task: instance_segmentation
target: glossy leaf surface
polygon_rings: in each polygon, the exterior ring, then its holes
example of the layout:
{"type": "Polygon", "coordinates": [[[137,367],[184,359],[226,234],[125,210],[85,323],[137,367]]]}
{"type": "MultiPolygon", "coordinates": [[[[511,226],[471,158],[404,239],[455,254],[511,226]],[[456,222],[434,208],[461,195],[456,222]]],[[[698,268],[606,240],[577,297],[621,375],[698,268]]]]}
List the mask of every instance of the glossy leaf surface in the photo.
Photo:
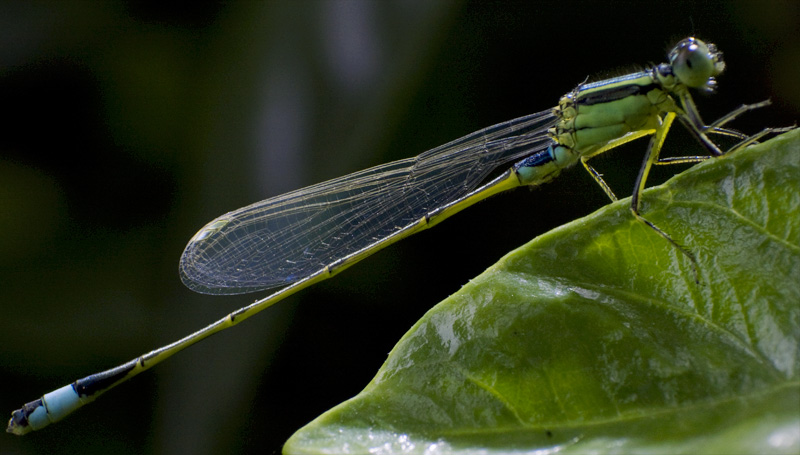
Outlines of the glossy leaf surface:
{"type": "Polygon", "coordinates": [[[689,260],[630,215],[626,199],[542,236],[513,252],[430,311],[401,339],[371,383],[359,395],[327,412],[296,433],[283,449],[288,453],[632,453],[798,453],[800,449],[800,132],[794,131],[762,144],[698,165],[644,194],[642,213],[697,256],[699,285],[695,283],[689,260]]]}

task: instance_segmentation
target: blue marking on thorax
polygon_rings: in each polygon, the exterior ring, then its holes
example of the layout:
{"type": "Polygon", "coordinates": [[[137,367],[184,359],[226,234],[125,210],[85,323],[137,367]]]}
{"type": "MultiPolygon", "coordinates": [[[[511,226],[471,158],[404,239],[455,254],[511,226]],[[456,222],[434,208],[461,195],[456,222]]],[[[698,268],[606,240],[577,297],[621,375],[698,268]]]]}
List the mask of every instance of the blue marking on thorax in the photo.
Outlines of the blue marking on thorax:
{"type": "Polygon", "coordinates": [[[520,183],[524,185],[539,184],[548,181],[558,174],[560,167],[556,161],[557,156],[554,147],[555,143],[550,145],[545,149],[527,157],[515,164],[514,169],[519,179],[520,183]]]}
{"type": "Polygon", "coordinates": [[[515,169],[518,170],[524,167],[534,168],[539,167],[548,163],[554,161],[553,150],[553,146],[551,145],[546,149],[525,158],[517,163],[516,162],[515,169]]]}

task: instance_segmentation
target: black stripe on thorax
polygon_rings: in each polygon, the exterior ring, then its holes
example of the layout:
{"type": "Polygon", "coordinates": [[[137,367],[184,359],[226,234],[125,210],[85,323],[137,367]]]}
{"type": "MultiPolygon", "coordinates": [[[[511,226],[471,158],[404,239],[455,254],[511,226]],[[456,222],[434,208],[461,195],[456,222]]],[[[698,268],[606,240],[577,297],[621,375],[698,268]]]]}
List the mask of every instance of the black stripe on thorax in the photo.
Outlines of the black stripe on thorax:
{"type": "Polygon", "coordinates": [[[624,84],[617,86],[612,86],[606,89],[594,89],[589,93],[581,93],[580,88],[574,104],[581,105],[593,105],[616,101],[630,96],[641,95],[645,95],[653,89],[660,88],[657,84],[653,83],[642,85],[632,84],[624,84]]]}

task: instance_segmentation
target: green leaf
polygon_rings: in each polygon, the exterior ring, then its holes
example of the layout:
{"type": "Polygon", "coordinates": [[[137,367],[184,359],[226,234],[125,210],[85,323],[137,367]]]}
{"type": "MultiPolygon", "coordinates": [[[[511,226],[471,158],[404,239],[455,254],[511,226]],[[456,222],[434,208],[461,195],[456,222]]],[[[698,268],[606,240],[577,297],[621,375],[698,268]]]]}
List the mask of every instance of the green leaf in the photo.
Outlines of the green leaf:
{"type": "Polygon", "coordinates": [[[690,262],[670,244],[632,217],[624,200],[544,235],[513,252],[430,311],[401,339],[371,383],[357,396],[327,412],[297,432],[284,446],[285,453],[513,453],[535,451],[569,453],[800,453],[800,137],[796,130],[763,144],[699,164],[644,194],[642,213],[697,256],[699,284],[695,283],[690,262]]]}

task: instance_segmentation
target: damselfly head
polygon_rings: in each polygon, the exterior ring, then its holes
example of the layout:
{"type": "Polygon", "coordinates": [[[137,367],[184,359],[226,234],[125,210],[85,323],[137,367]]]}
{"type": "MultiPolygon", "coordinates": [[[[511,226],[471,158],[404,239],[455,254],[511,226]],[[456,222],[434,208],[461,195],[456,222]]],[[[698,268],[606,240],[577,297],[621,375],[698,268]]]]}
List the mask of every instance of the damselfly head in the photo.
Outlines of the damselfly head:
{"type": "Polygon", "coordinates": [[[669,54],[669,62],[673,72],[683,84],[689,87],[705,91],[713,91],[716,85],[714,78],[724,70],[725,66],[721,53],[714,44],[708,43],[693,37],[689,37],[678,43],[669,54]]]}

